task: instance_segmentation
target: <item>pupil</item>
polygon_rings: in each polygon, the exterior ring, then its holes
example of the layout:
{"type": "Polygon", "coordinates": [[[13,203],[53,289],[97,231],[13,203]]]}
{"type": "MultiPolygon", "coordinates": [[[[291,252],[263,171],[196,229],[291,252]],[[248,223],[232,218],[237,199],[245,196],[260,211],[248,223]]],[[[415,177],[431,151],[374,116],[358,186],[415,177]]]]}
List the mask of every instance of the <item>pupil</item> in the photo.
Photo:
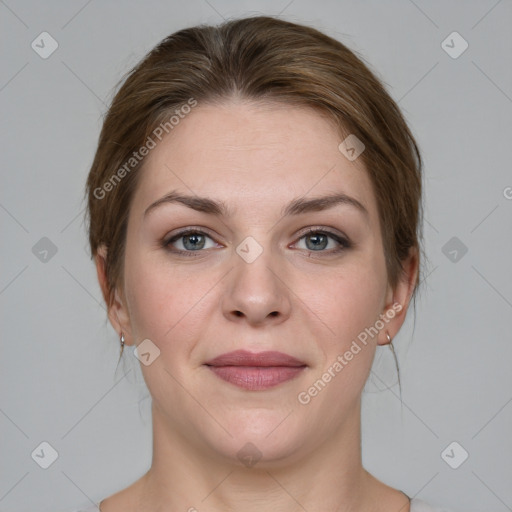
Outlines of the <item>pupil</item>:
{"type": "Polygon", "coordinates": [[[310,235],[310,236],[306,238],[306,246],[311,250],[315,250],[324,249],[327,245],[327,235],[317,234],[315,235],[310,235]],[[311,244],[309,243],[312,242],[311,244]]]}
{"type": "Polygon", "coordinates": [[[185,235],[184,238],[184,247],[189,250],[195,250],[203,248],[205,244],[204,238],[202,235],[196,234],[192,234],[190,235],[185,235]]]}

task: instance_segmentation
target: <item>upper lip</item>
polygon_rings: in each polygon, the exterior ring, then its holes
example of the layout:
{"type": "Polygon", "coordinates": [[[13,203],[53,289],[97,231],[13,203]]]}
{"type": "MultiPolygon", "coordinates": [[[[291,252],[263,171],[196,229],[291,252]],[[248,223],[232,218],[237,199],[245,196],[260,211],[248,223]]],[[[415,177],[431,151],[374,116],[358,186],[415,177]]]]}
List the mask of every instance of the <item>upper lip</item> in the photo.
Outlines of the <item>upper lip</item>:
{"type": "Polygon", "coordinates": [[[274,351],[266,351],[257,353],[253,353],[245,350],[238,350],[222,354],[206,362],[205,365],[212,366],[237,366],[260,367],[277,367],[275,366],[297,367],[306,366],[305,363],[285,353],[274,351]]]}

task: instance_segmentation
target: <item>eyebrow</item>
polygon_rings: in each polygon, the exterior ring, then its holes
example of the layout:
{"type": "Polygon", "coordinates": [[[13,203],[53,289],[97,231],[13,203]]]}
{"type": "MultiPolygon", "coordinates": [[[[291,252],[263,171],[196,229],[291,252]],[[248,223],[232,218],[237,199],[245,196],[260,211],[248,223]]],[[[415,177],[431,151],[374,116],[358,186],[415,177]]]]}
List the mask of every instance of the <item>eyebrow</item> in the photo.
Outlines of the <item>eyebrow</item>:
{"type": "MultiPolygon", "coordinates": [[[[352,206],[368,218],[369,214],[368,211],[362,203],[356,199],[344,193],[337,193],[314,198],[306,198],[302,197],[292,200],[282,211],[282,216],[298,215],[301,214],[326,210],[341,204],[352,206]]],[[[152,211],[163,204],[176,203],[181,204],[199,212],[207,213],[212,215],[230,217],[231,212],[224,202],[214,200],[204,197],[183,195],[173,191],[159,199],[146,208],[143,216],[145,217],[152,211]]]]}
{"type": "Polygon", "coordinates": [[[283,214],[284,216],[295,215],[312,212],[322,211],[341,204],[349,205],[355,208],[367,217],[370,217],[368,211],[362,203],[356,199],[344,193],[339,193],[313,198],[297,198],[289,203],[284,210],[283,214]]]}
{"type": "Polygon", "coordinates": [[[159,199],[146,208],[144,214],[144,218],[152,211],[163,204],[174,203],[182,204],[194,210],[219,216],[230,216],[228,207],[223,202],[197,196],[191,196],[179,194],[173,191],[159,199]]]}

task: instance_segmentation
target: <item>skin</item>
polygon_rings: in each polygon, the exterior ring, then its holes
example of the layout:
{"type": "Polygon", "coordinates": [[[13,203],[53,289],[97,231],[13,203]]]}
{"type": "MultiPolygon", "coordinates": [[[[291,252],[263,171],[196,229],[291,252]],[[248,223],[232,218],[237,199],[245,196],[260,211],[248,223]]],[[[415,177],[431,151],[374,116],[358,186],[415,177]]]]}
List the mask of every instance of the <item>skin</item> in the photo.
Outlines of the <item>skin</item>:
{"type": "MultiPolygon", "coordinates": [[[[388,283],[375,194],[361,160],[349,161],[337,148],[342,139],[331,123],[314,109],[231,100],[215,105],[199,105],[148,155],[129,215],[123,278],[108,312],[112,325],[133,346],[148,338],[161,352],[149,366],[140,365],[152,398],[153,460],[150,470],[134,484],[101,502],[101,512],[191,510],[228,511],[377,511],[408,512],[409,504],[405,495],[374,478],[362,467],[360,441],[361,394],[370,370],[377,344],[387,344],[398,332],[404,320],[419,267],[415,251],[404,264],[406,275],[394,290],[388,283]],[[221,380],[203,364],[217,355],[241,348],[256,352],[275,349],[304,361],[308,367],[296,378],[265,391],[247,391],[221,380]],[[306,406],[298,402],[298,393],[309,389],[363,331],[396,303],[403,307],[306,406]],[[340,192],[359,200],[367,211],[367,215],[347,203],[319,211],[283,216],[283,207],[296,198],[313,198],[340,192]],[[147,207],[171,191],[194,197],[201,196],[226,204],[229,216],[199,212],[180,203],[164,203],[144,216],[147,207]],[[192,226],[206,231],[205,248],[180,255],[161,244],[181,229],[192,226]],[[303,235],[308,227],[331,232],[348,239],[352,246],[344,248],[332,238],[318,250],[310,250],[316,235],[303,235]],[[248,235],[254,238],[264,250],[252,263],[245,262],[235,250],[248,235]],[[250,441],[262,456],[252,468],[241,463],[236,454],[250,441]]],[[[105,294],[105,251],[102,247],[96,259],[99,281],[105,294]]],[[[182,237],[169,247],[186,251],[182,237]]]]}

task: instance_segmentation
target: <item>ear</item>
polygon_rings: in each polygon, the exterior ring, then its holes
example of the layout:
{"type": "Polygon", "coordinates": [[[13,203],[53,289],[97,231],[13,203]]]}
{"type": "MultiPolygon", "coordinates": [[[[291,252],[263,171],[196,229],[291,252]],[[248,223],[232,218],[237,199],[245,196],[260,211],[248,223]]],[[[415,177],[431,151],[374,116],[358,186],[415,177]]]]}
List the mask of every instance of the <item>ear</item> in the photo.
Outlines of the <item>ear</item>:
{"type": "Polygon", "coordinates": [[[388,285],[386,297],[386,304],[382,313],[388,321],[378,334],[378,345],[390,344],[386,334],[388,333],[392,340],[399,331],[405,320],[407,311],[411,300],[418,274],[419,268],[419,256],[417,248],[411,248],[408,257],[403,263],[403,272],[395,289],[388,285]]]}
{"type": "Polygon", "coordinates": [[[107,249],[105,245],[101,245],[98,249],[95,259],[98,281],[99,282],[104,300],[107,306],[109,320],[114,329],[116,330],[119,336],[124,335],[125,339],[125,344],[132,345],[132,337],[130,319],[124,295],[122,290],[116,286],[112,300],[109,293],[106,266],[107,249]]]}

